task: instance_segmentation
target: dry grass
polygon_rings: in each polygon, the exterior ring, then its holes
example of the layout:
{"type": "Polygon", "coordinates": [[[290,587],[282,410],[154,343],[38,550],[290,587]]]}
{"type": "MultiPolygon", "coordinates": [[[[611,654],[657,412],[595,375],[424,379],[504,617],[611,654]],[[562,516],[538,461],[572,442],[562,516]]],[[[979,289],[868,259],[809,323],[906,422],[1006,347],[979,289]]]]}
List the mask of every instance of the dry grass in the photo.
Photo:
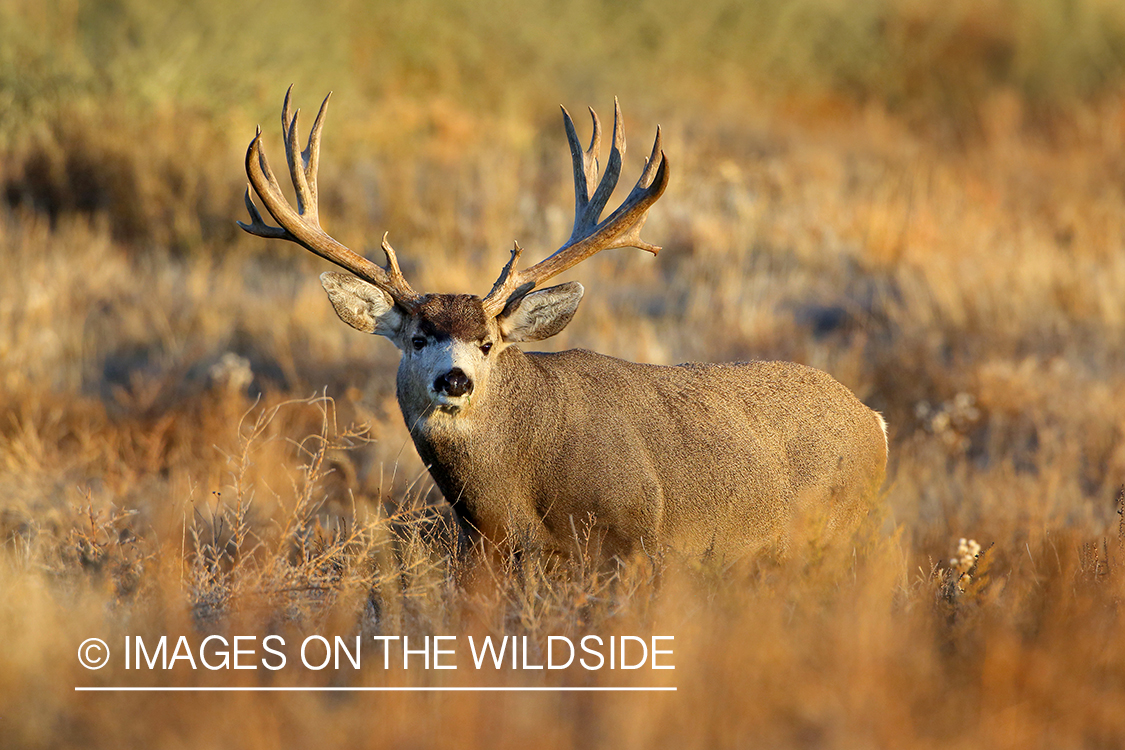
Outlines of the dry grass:
{"type": "Polygon", "coordinates": [[[736,7],[655,3],[631,10],[573,1],[562,24],[553,3],[523,4],[524,24],[503,1],[464,13],[439,0],[395,8],[342,6],[293,26],[305,7],[239,8],[263,26],[252,39],[231,22],[230,4],[198,0],[169,15],[129,0],[115,3],[11,2],[0,6],[0,625],[0,747],[311,746],[649,747],[653,746],[1111,748],[1125,744],[1125,647],[1120,610],[1125,590],[1125,196],[1125,18],[1116,2],[765,2],[736,7]],[[565,144],[553,106],[623,102],[635,147],[661,121],[674,178],[645,230],[662,255],[617,250],[572,272],[589,290],[575,321],[551,344],[658,362],[784,357],[827,369],[889,418],[892,460],[883,509],[845,548],[795,550],[791,558],[749,560],[720,570],[687,560],[633,561],[610,574],[582,563],[548,573],[532,558],[457,563],[444,507],[415,455],[393,397],[396,352],[339,324],[316,281],[320,261],[240,234],[243,148],[260,120],[276,163],[280,94],[292,79],[305,112],[335,86],[320,180],[326,227],[345,242],[368,251],[388,228],[415,286],[434,291],[486,291],[514,237],[535,256],[565,237],[571,212],[565,144]],[[266,635],[363,637],[363,669],[286,669],[125,671],[119,657],[124,638],[266,635]],[[472,670],[464,640],[511,634],[545,649],[548,636],[674,635],[674,671],[472,670]],[[673,694],[251,694],[75,694],[74,685],[677,686],[673,694]],[[458,636],[458,671],[384,669],[376,636],[458,636]],[[75,649],[92,635],[119,649],[110,667],[93,673],[76,664],[75,649]],[[977,559],[953,560],[962,536],[985,548],[977,559]]]}

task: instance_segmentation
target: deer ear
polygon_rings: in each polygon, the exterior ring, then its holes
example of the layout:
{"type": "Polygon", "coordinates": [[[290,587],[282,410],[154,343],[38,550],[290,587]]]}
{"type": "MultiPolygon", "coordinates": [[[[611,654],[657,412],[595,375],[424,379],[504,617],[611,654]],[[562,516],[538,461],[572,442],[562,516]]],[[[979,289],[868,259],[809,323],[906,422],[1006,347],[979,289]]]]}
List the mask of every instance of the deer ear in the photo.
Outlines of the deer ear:
{"type": "Polygon", "coordinates": [[[337,314],[343,321],[359,331],[385,336],[393,339],[401,330],[405,321],[405,316],[402,311],[396,308],[391,297],[373,285],[349,274],[333,272],[321,273],[320,280],[337,314]]]}
{"type": "Polygon", "coordinates": [[[530,293],[508,305],[497,319],[504,341],[511,343],[546,339],[558,333],[569,323],[576,311],[585,290],[579,282],[570,282],[530,293]]]}

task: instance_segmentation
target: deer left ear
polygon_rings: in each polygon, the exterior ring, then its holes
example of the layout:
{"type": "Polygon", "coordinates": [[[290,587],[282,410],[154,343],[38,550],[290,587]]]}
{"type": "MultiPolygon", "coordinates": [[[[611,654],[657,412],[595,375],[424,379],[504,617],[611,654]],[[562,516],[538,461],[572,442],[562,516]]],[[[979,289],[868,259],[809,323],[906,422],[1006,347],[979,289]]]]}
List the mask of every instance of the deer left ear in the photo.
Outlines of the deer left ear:
{"type": "Polygon", "coordinates": [[[557,334],[569,323],[576,311],[585,290],[579,282],[570,282],[530,293],[506,307],[497,320],[504,341],[510,343],[542,340],[557,334]]]}
{"type": "Polygon", "coordinates": [[[405,317],[401,310],[396,307],[392,298],[375,286],[350,274],[334,272],[324,272],[320,277],[322,285],[329,297],[339,317],[354,328],[360,331],[384,336],[395,340],[405,321],[405,317]]]}

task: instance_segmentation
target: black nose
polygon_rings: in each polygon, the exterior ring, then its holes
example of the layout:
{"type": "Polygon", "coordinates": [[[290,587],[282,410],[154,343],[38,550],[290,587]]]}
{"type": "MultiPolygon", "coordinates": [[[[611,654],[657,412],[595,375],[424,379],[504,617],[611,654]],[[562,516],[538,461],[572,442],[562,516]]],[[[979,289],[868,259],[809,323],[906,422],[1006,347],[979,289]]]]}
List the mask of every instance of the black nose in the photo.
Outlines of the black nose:
{"type": "Polygon", "coordinates": [[[439,393],[444,393],[453,397],[458,397],[472,392],[473,388],[473,381],[459,368],[453,368],[448,372],[438,377],[434,382],[434,390],[439,393]]]}

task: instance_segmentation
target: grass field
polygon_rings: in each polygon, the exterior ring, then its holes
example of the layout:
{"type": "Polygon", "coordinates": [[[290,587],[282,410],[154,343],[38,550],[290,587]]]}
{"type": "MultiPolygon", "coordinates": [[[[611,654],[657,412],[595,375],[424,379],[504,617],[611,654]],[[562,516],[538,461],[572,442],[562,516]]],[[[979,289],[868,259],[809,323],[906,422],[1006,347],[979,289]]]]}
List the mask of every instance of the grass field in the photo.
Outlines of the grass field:
{"type": "Polygon", "coordinates": [[[1118,748],[1125,738],[1125,143],[1125,7],[1115,0],[822,0],[605,4],[589,2],[346,4],[311,15],[300,2],[93,2],[0,1],[0,735],[0,747],[423,747],[1118,748]],[[442,533],[443,504],[414,452],[394,399],[395,348],[340,324],[317,281],[328,265],[300,249],[241,234],[244,149],[260,121],[275,168],[281,163],[280,98],[292,81],[305,118],[334,89],[321,162],[321,212],[329,233],[373,258],[386,230],[414,286],[429,291],[486,293],[515,238],[536,259],[564,241],[573,215],[570,166],[557,106],[608,112],[619,95],[632,142],[624,171],[635,176],[660,122],[673,180],[645,226],[661,255],[612,250],[567,273],[588,289],[575,321],[549,344],[655,363],[784,358],[824,368],[888,418],[891,460],[881,508],[846,546],[808,547],[721,567],[686,560],[634,561],[611,574],[581,562],[548,575],[536,560],[456,564],[442,533]],[[474,668],[468,638],[527,637],[529,663],[544,663],[551,636],[660,640],[674,669],[474,668]],[[75,686],[252,687],[676,687],[676,692],[370,692],[88,693],[75,686]],[[144,640],[148,656],[164,634],[169,655],[248,644],[257,670],[210,669],[182,657],[166,669],[125,669],[126,638],[144,640]],[[362,667],[304,668],[298,644],[313,635],[363,642],[362,667]],[[377,638],[453,636],[455,670],[427,669],[377,638]],[[110,666],[90,672],[74,656],[91,636],[110,644],[110,666]],[[285,668],[265,667],[265,636],[285,639],[285,668]],[[980,543],[980,556],[957,552],[961,538],[980,543]]]}

